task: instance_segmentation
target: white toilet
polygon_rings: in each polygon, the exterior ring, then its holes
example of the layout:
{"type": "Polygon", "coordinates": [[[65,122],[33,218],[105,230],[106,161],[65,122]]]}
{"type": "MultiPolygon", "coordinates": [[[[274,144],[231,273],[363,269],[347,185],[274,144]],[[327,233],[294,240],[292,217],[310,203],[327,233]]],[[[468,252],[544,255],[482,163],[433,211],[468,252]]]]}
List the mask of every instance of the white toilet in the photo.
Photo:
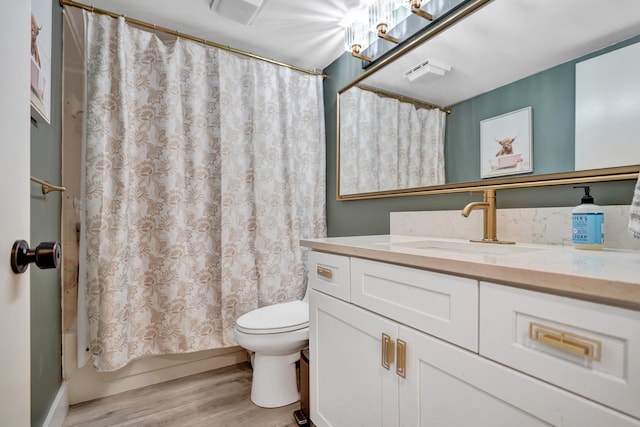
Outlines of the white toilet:
{"type": "Polygon", "coordinates": [[[309,309],[306,294],[303,300],[277,304],[257,309],[240,316],[236,321],[234,331],[234,336],[237,343],[248,351],[254,352],[253,363],[253,376],[251,394],[251,401],[259,406],[269,408],[284,406],[299,400],[299,395],[297,384],[295,363],[299,360],[301,350],[308,346],[309,330],[309,309]]]}

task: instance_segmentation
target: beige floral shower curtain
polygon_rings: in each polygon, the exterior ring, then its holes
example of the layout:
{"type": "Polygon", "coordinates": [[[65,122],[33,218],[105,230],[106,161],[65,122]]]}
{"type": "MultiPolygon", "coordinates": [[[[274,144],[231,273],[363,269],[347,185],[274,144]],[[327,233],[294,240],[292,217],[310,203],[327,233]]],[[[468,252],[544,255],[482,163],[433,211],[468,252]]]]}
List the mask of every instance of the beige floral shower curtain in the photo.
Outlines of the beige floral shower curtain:
{"type": "Polygon", "coordinates": [[[305,280],[303,252],[298,248],[301,236],[322,236],[326,235],[325,216],[325,153],[322,84],[321,77],[302,74],[293,70],[221,51],[219,64],[220,80],[220,110],[222,150],[222,292],[226,295],[223,318],[225,341],[231,341],[233,326],[237,315],[266,304],[302,298],[304,290],[298,285],[305,280]]]}
{"type": "Polygon", "coordinates": [[[234,345],[232,330],[236,318],[246,311],[267,304],[300,298],[304,289],[304,254],[297,244],[300,238],[325,236],[324,143],[321,79],[257,60],[248,59],[183,39],[163,41],[155,34],[134,28],[121,19],[86,13],[86,88],[87,102],[81,235],[80,288],[84,291],[78,318],[85,304],[88,335],[94,366],[100,371],[115,371],[137,357],[188,352],[234,345]]]}

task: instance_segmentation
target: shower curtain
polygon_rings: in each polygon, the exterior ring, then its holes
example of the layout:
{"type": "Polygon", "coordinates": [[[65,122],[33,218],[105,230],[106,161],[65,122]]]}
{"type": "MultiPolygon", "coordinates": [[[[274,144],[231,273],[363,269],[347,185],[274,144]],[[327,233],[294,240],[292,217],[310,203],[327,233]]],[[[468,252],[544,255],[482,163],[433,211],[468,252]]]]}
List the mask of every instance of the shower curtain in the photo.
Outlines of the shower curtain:
{"type": "Polygon", "coordinates": [[[305,285],[305,254],[298,244],[300,238],[325,236],[325,146],[321,78],[181,39],[161,40],[156,34],[129,26],[124,20],[86,12],[86,125],[84,149],[80,276],[81,304],[85,304],[89,345],[96,370],[113,372],[135,359],[146,356],[197,351],[233,345],[234,320],[243,313],[259,306],[301,298],[305,285]]]}
{"type": "Polygon", "coordinates": [[[444,157],[444,147],[446,114],[438,109],[418,108],[412,103],[379,95],[371,91],[353,87],[340,95],[340,110],[350,112],[340,117],[340,194],[350,194],[392,190],[442,184],[445,180],[444,157]]]}

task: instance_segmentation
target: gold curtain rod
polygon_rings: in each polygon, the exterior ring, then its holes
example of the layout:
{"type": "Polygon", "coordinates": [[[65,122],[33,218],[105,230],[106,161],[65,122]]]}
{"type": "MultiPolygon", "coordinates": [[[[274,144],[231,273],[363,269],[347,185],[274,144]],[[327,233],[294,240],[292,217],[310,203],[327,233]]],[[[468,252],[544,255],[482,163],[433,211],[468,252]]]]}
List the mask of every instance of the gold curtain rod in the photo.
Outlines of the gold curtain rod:
{"type": "Polygon", "coordinates": [[[356,87],[362,90],[368,91],[389,98],[397,99],[401,101],[405,101],[420,107],[424,107],[430,109],[438,109],[444,112],[448,115],[452,113],[452,110],[449,108],[442,107],[426,102],[415,99],[408,97],[388,92],[382,91],[378,89],[362,85],[356,85],[356,87]]]}
{"type": "Polygon", "coordinates": [[[320,73],[295,66],[257,55],[227,46],[212,42],[205,39],[196,37],[163,27],[148,23],[137,19],[131,18],[108,11],[90,6],[71,0],[59,0],[60,5],[75,7],[95,13],[106,15],[115,18],[123,17],[125,21],[131,24],[155,31],[159,31],[174,36],[179,37],[241,55],[305,73],[316,76],[328,77],[325,73],[320,73]]]}
{"type": "Polygon", "coordinates": [[[44,194],[46,194],[52,191],[62,191],[60,192],[66,191],[66,188],[62,186],[57,186],[47,181],[42,180],[33,176],[30,176],[30,180],[36,183],[41,185],[43,195],[44,194]]]}

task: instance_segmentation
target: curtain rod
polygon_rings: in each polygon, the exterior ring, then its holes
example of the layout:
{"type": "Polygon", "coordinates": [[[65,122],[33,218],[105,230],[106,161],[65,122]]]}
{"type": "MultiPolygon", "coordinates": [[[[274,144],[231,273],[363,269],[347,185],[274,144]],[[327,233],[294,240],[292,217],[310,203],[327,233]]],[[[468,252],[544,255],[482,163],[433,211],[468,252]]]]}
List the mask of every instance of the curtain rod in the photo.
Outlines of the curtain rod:
{"type": "Polygon", "coordinates": [[[155,31],[159,31],[174,36],[179,37],[234,53],[280,66],[315,76],[327,77],[325,73],[320,73],[295,66],[257,55],[227,46],[212,42],[205,39],[196,37],[163,27],[152,24],[136,19],[117,14],[112,12],[90,6],[71,0],[59,0],[60,5],[74,7],[115,18],[123,17],[125,21],[131,24],[155,31]]]}
{"type": "Polygon", "coordinates": [[[368,86],[362,85],[354,85],[359,89],[371,92],[389,98],[395,99],[413,104],[419,107],[422,107],[430,109],[438,109],[444,112],[448,115],[452,113],[452,109],[443,107],[423,101],[401,95],[399,95],[389,92],[383,91],[379,89],[368,86]]]}

